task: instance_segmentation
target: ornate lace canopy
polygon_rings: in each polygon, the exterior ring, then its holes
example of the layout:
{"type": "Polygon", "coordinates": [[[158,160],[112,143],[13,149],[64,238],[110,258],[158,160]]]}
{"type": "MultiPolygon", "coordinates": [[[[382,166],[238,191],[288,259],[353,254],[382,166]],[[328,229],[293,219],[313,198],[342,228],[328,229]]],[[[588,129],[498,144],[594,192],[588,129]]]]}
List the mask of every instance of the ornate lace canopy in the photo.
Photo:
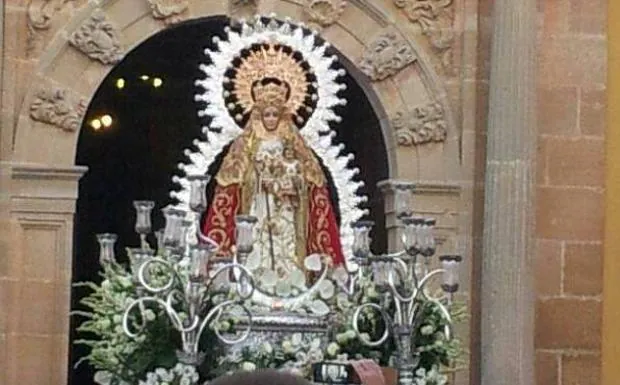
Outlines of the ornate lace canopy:
{"type": "Polygon", "coordinates": [[[239,29],[226,28],[226,39],[214,38],[216,50],[205,50],[209,63],[200,66],[206,77],[195,82],[205,90],[194,98],[208,104],[198,112],[199,116],[210,118],[209,126],[202,129],[205,138],[193,141],[194,148],[184,150],[189,162],[178,166],[185,176],[172,178],[180,187],[180,191],[171,191],[171,197],[178,200],[177,208],[188,209],[189,193],[188,176],[206,174],[210,166],[227,145],[242,133],[243,120],[236,115],[249,113],[253,105],[252,96],[248,91],[255,80],[264,75],[272,74],[290,86],[289,109],[299,117],[300,134],[326,167],[333,180],[338,198],[337,206],[341,215],[340,233],[343,250],[349,267],[354,267],[352,253],[353,233],[350,225],[368,212],[360,207],[368,199],[356,192],[364,183],[355,179],[360,170],[348,166],[355,157],[351,154],[343,154],[344,145],[332,142],[336,134],[330,127],[330,121],[338,122],[342,119],[334,113],[334,107],[347,104],[337,93],[347,87],[339,82],[338,78],[345,75],[345,70],[332,68],[337,56],[327,54],[329,43],[319,43],[316,34],[293,24],[288,20],[279,21],[273,16],[266,18],[257,16],[251,23],[242,22],[239,29]]]}

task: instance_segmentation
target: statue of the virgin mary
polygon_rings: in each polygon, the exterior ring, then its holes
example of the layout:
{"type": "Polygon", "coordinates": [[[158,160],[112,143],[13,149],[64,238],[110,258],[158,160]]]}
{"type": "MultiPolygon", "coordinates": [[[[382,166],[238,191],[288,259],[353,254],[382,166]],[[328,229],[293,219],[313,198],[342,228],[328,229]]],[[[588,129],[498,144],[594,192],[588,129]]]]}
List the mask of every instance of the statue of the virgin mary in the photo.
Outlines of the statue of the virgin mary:
{"type": "Polygon", "coordinates": [[[235,241],[235,217],[241,213],[257,217],[254,249],[248,257],[246,267],[254,272],[273,271],[281,278],[289,276],[294,272],[305,272],[303,261],[307,255],[316,254],[327,256],[334,266],[344,263],[339,231],[326,177],[317,158],[298,131],[293,120],[308,98],[309,82],[304,69],[296,59],[277,46],[266,44],[243,59],[232,79],[233,87],[232,93],[249,118],[243,133],[232,142],[215,177],[215,192],[203,226],[204,234],[219,244],[219,254],[230,254],[235,241]]]}

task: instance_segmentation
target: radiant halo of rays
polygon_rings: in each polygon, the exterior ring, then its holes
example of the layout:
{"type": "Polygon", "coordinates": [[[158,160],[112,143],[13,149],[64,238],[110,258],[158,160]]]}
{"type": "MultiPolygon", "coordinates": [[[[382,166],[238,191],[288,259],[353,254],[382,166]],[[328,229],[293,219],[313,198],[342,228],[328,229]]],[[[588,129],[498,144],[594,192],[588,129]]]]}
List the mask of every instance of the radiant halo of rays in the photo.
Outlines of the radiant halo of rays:
{"type": "Polygon", "coordinates": [[[306,142],[321,160],[331,175],[338,197],[338,207],[341,218],[340,233],[343,252],[349,268],[355,269],[352,252],[353,236],[351,224],[361,219],[369,211],[361,208],[368,198],[357,192],[364,183],[356,179],[360,169],[349,166],[355,155],[342,153],[345,145],[334,143],[336,132],[331,129],[329,122],[340,122],[341,118],[334,111],[334,107],[346,104],[346,100],[338,96],[339,91],[346,89],[345,85],[337,80],[347,73],[342,69],[335,69],[331,66],[338,58],[334,55],[327,56],[328,43],[319,44],[316,32],[311,32],[304,28],[304,24],[294,25],[287,19],[278,22],[274,14],[267,18],[258,16],[251,22],[242,21],[239,29],[226,28],[226,38],[222,39],[215,37],[216,50],[205,49],[205,54],[210,58],[210,64],[201,64],[200,68],[205,74],[205,78],[195,82],[205,90],[194,97],[197,102],[208,102],[206,107],[198,111],[199,117],[210,117],[210,125],[202,128],[203,138],[194,140],[192,148],[186,149],[184,153],[189,161],[178,166],[185,176],[173,176],[173,181],[180,186],[179,190],[170,192],[171,197],[178,201],[174,207],[189,211],[189,192],[190,186],[187,176],[206,174],[210,166],[227,145],[242,133],[242,129],[231,115],[226,105],[224,84],[226,80],[226,73],[234,59],[239,57],[243,51],[257,44],[275,42],[300,53],[309,66],[316,79],[317,99],[315,108],[309,116],[306,122],[300,129],[300,133],[306,142]]]}

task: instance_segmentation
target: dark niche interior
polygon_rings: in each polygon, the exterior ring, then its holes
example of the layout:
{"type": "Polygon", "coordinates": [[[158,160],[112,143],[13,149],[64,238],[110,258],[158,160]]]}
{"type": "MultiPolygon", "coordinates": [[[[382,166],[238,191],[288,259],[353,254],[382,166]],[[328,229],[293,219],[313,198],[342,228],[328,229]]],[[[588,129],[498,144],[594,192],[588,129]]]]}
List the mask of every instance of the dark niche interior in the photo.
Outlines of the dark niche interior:
{"type": "MultiPolygon", "coordinates": [[[[168,29],[153,36],[133,50],[114,68],[102,83],[91,102],[79,137],[76,164],[88,166],[89,170],[80,181],[75,224],[73,282],[99,281],[98,245],[94,235],[107,232],[118,234],[117,260],[124,261],[124,247],[136,247],[140,241],[134,230],[134,200],[153,200],[157,203],[153,215],[153,226],[156,230],[164,225],[160,209],[172,202],[168,193],[177,187],[172,181],[172,175],[180,175],[177,164],[186,161],[183,150],[191,147],[192,140],[202,137],[201,127],[209,123],[197,116],[199,105],[194,100],[194,95],[201,90],[194,85],[194,81],[205,76],[197,67],[205,61],[204,48],[214,49],[212,36],[223,36],[229,20],[222,16],[189,21],[168,29]]],[[[347,106],[338,107],[336,112],[342,117],[342,122],[331,126],[337,132],[336,141],[345,144],[345,151],[355,154],[355,166],[360,169],[359,178],[367,183],[361,192],[368,196],[369,219],[374,220],[376,225],[373,237],[373,249],[380,251],[386,248],[385,222],[382,196],[376,187],[376,183],[389,177],[387,152],[377,115],[359,84],[348,74],[342,79],[348,88],[339,94],[348,100],[347,106]]],[[[71,321],[71,350],[69,383],[73,385],[92,384],[94,369],[84,363],[75,368],[75,364],[88,353],[88,348],[72,343],[81,336],[75,331],[81,319],[74,317],[71,321]]],[[[88,293],[86,289],[77,287],[72,290],[72,307],[80,310],[79,300],[88,293]]]]}

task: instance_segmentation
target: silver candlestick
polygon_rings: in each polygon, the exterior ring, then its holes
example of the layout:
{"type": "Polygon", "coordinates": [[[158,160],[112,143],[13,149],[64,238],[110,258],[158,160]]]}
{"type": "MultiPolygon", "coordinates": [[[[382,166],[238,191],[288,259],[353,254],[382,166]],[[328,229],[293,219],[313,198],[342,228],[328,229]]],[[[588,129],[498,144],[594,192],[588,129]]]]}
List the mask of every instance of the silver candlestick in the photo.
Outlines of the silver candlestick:
{"type": "MultiPolygon", "coordinates": [[[[392,254],[373,255],[370,249],[371,240],[370,235],[373,225],[371,221],[361,221],[353,224],[354,237],[353,252],[360,266],[357,282],[362,276],[371,276],[382,294],[382,303],[365,303],[357,307],[353,316],[353,327],[363,343],[370,347],[380,346],[392,337],[396,347],[397,368],[399,385],[410,385],[414,383],[415,370],[419,362],[419,354],[415,351],[414,335],[423,320],[424,304],[431,303],[437,307],[447,322],[444,332],[446,339],[450,340],[452,333],[452,321],[448,308],[452,302],[452,296],[459,288],[457,269],[462,258],[455,255],[439,257],[443,268],[430,270],[430,262],[436,251],[434,233],[435,219],[412,216],[406,205],[400,203],[397,207],[397,215],[401,224],[403,250],[392,254]],[[381,337],[374,341],[362,338],[360,327],[363,312],[368,310],[378,313],[382,318],[386,327],[381,337]],[[447,294],[435,298],[428,293],[427,287],[432,278],[443,275],[442,289],[447,294]],[[419,258],[423,258],[423,263],[419,263],[419,258]]],[[[400,200],[411,199],[401,192],[400,200]]]]}

